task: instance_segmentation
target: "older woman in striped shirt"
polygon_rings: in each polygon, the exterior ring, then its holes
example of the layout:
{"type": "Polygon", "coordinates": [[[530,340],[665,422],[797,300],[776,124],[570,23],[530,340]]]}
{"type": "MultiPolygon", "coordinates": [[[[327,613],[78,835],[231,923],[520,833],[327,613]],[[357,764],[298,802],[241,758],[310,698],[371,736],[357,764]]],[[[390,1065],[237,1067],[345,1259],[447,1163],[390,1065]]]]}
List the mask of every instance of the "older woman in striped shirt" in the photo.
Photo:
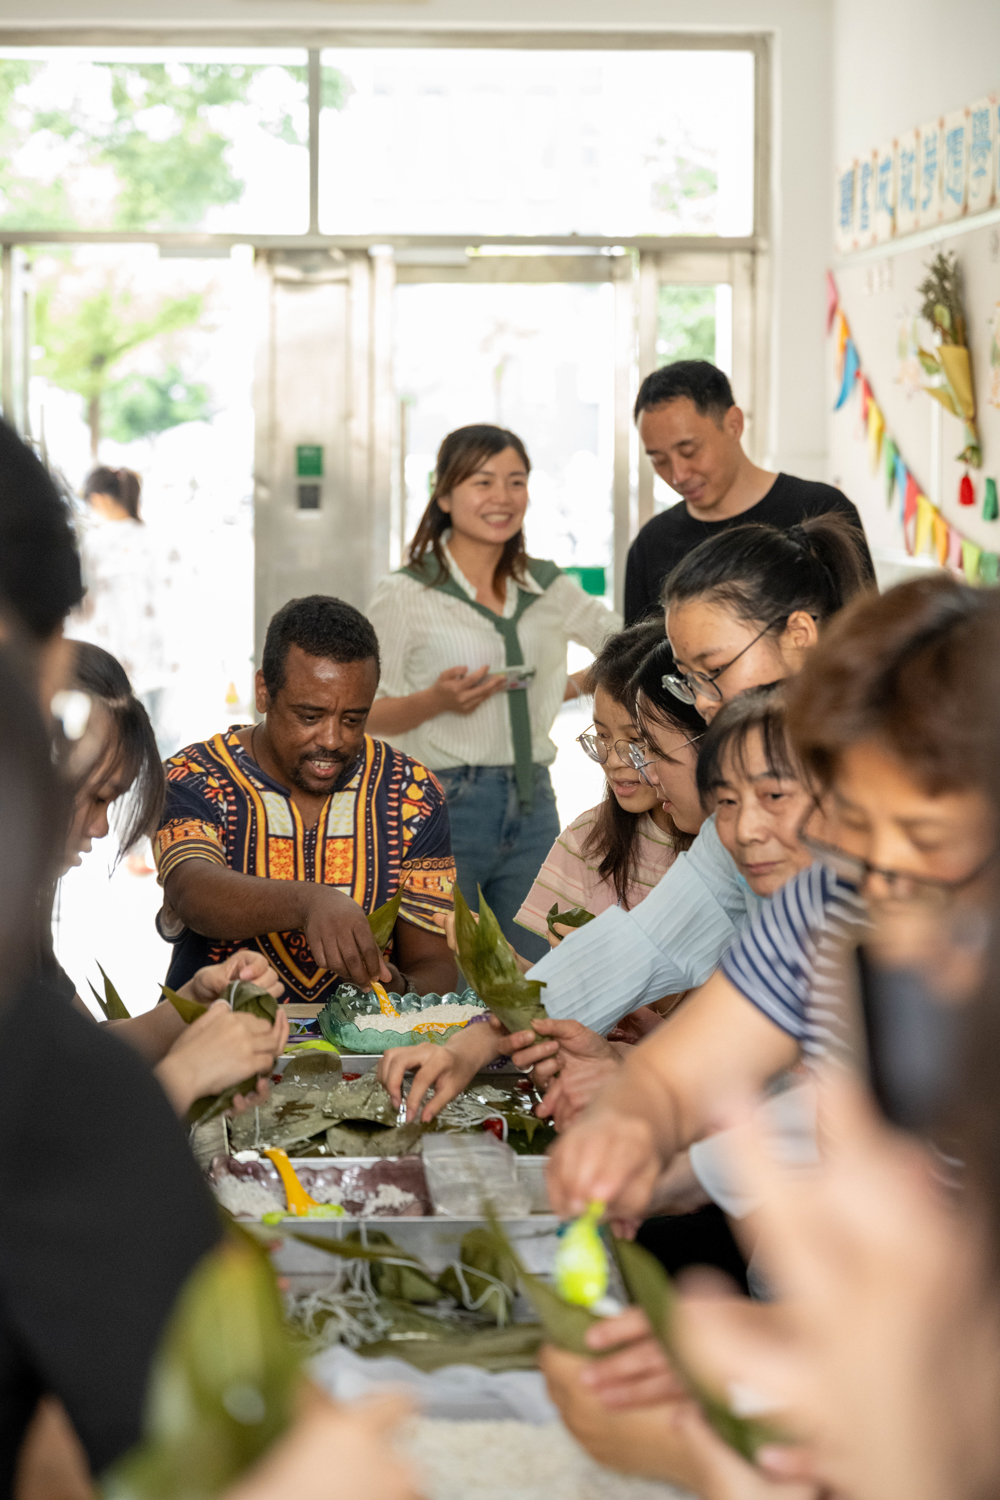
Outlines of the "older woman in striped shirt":
{"type": "Polygon", "coordinates": [[[409,549],[407,566],[379,582],[367,612],[381,640],[383,676],[368,722],[369,732],[420,758],[438,777],[447,795],[459,885],[473,902],[479,884],[508,937],[535,959],[548,949],[546,941],[515,928],[514,916],[560,829],[548,768],[557,754],[549,732],[561,702],[582,692],[582,680],[567,677],[567,645],[572,640],[596,652],[621,620],[553,563],[527,557],[523,529],[530,465],[523,443],[512,431],[480,424],[449,433],[439,449],[433,493],[409,549]]]}

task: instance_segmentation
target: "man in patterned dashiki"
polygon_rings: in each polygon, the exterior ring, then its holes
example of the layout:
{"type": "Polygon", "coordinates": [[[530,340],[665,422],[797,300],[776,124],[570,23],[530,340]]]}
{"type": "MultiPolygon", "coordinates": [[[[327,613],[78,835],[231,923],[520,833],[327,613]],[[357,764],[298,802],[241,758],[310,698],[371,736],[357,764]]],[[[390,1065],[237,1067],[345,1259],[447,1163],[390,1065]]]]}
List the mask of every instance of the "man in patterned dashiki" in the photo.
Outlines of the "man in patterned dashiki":
{"type": "Polygon", "coordinates": [[[231,729],[181,751],[166,762],[168,800],[153,850],[165,896],[157,927],[175,947],[166,982],[175,989],[204,964],[219,962],[239,947],[257,946],[282,977],[290,1001],[324,1003],[344,978],[366,988],[374,978],[396,992],[444,993],[456,986],[457,970],[434,914],[451,909],[455,873],[445,796],[432,774],[407,755],[364,733],[379,679],[379,645],[372,625],[360,612],[340,600],[319,595],[290,601],[271,619],[256,680],[256,706],[264,722],[231,729]],[[365,916],[394,895],[401,883],[406,888],[391,945],[384,958],[375,945],[365,916]]]}

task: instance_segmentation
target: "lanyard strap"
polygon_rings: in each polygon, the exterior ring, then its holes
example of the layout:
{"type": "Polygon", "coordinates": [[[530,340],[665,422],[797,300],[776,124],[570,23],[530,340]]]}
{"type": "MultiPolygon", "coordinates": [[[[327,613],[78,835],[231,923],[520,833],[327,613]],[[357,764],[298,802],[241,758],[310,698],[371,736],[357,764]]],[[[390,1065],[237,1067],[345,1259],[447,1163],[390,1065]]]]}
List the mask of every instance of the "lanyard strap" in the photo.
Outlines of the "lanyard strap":
{"type": "MultiPolygon", "coordinates": [[[[486,618],[504,640],[506,666],[524,665],[524,660],[517,631],[517,624],[527,608],[541,596],[519,587],[516,608],[512,617],[506,619],[471,597],[449,573],[445,580],[429,583],[430,568],[423,569],[411,566],[400,570],[415,580],[457,599],[486,618]]],[[[506,692],[514,755],[514,766],[519,805],[522,812],[531,812],[534,800],[534,772],[532,756],[532,733],[526,688],[508,688],[506,692]]],[[[558,576],[558,569],[548,565],[554,569],[553,576],[558,576]]]]}

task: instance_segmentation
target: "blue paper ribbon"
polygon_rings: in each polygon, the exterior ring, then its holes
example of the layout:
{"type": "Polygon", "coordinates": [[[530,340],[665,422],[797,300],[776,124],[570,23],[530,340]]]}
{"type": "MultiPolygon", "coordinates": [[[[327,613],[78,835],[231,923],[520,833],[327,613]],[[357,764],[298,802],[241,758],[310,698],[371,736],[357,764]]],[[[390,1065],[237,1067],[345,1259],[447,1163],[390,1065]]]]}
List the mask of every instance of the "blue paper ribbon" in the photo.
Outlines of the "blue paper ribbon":
{"type": "Polygon", "coordinates": [[[853,340],[849,338],[845,346],[842,385],[834,410],[840,410],[848,399],[859,371],[859,359],[857,349],[853,340]]]}

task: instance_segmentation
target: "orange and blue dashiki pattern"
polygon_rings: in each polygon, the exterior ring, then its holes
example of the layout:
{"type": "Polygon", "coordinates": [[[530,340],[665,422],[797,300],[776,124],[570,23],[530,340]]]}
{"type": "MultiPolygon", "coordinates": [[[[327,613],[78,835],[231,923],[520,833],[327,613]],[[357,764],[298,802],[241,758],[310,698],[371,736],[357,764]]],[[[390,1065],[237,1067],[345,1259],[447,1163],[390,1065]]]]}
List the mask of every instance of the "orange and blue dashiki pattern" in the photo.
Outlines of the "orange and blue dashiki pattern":
{"type": "MultiPolygon", "coordinates": [[[[328,797],[314,828],[307,830],[288,790],[268,776],[240,745],[234,725],[225,733],[183,749],[166,762],[167,794],[164,818],[152,844],[160,883],[185,859],[206,859],[247,875],[324,883],[349,895],[369,913],[387,900],[406,882],[399,915],[415,925],[439,933],[434,914],[451,909],[455,875],[446,802],[440,785],[425,767],[386,743],[367,736],[351,781],[328,797]]],[[[206,938],[186,928],[177,936],[166,983],[177,989],[203,965],[220,962],[243,946],[262,951],[284,982],[289,1001],[325,1003],[336,987],[339,977],[317,966],[303,932],[274,932],[239,941],[206,938]]]]}

